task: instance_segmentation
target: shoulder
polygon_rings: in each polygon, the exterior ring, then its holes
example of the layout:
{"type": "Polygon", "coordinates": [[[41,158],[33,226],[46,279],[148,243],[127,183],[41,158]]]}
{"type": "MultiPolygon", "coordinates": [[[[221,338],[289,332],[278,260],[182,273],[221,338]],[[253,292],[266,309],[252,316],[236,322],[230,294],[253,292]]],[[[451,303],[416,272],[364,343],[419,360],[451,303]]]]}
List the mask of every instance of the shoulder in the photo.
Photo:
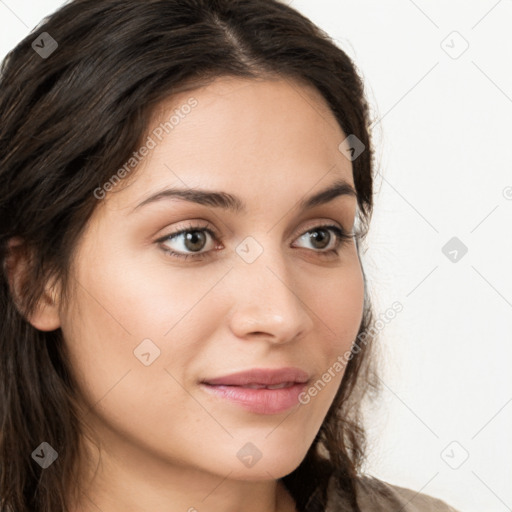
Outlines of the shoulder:
{"type": "MultiPolygon", "coordinates": [[[[406,488],[389,483],[367,475],[361,475],[356,482],[357,498],[357,502],[362,512],[403,512],[459,512],[440,499],[406,488]]],[[[328,487],[328,501],[327,512],[335,512],[339,510],[343,510],[346,505],[343,500],[335,490],[335,483],[331,480],[328,487]]]]}

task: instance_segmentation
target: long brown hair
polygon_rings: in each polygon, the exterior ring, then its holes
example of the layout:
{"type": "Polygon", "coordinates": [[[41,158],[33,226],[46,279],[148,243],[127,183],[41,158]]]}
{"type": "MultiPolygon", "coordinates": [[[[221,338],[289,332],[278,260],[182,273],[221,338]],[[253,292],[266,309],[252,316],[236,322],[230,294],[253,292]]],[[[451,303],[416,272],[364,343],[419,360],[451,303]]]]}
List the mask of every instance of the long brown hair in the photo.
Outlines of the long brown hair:
{"type": "MultiPolygon", "coordinates": [[[[254,78],[272,76],[313,85],[323,95],[345,134],[354,134],[366,148],[352,163],[361,227],[357,248],[367,232],[373,205],[373,160],[369,114],[362,81],[349,57],[322,31],[300,13],[277,0],[73,0],[51,15],[7,55],[0,70],[0,259],[3,263],[0,279],[0,510],[15,512],[54,512],[66,510],[65,496],[77,484],[74,473],[82,428],[78,412],[77,388],[66,353],[61,329],[43,333],[25,319],[42,295],[49,278],[59,279],[65,295],[74,248],[98,201],[93,191],[107,182],[144,140],[155,105],[185,87],[198,87],[219,76],[254,78]],[[31,257],[16,299],[9,285],[7,267],[8,241],[16,236],[25,243],[18,248],[31,257]],[[44,471],[30,455],[44,441],[57,451],[58,459],[44,471]]],[[[365,278],[365,302],[363,319],[339,389],[314,442],[300,465],[282,480],[302,511],[317,488],[321,491],[315,498],[319,511],[325,505],[327,478],[331,476],[357,512],[355,485],[364,460],[366,438],[362,422],[361,404],[368,391],[379,389],[370,352],[373,342],[363,336],[371,326],[373,313],[365,278]]]]}

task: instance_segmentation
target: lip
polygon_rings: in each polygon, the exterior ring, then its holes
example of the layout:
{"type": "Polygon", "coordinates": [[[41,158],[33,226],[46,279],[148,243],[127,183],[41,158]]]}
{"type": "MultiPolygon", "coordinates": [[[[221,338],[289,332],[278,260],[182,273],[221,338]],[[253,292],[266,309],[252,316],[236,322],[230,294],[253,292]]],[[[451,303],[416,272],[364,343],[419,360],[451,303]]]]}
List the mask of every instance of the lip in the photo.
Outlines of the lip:
{"type": "Polygon", "coordinates": [[[277,414],[287,410],[299,403],[299,396],[306,386],[310,376],[304,371],[297,368],[288,367],[274,370],[270,369],[253,369],[221,377],[203,380],[200,385],[208,393],[231,402],[245,409],[258,414],[277,414]],[[257,389],[246,386],[252,385],[269,386],[287,383],[285,387],[274,389],[263,388],[257,389]]]}
{"type": "Polygon", "coordinates": [[[249,384],[274,385],[286,382],[305,383],[310,379],[308,373],[298,368],[292,367],[284,367],[277,369],[254,368],[247,371],[243,371],[220,377],[205,379],[201,382],[213,385],[242,386],[249,384]]]}

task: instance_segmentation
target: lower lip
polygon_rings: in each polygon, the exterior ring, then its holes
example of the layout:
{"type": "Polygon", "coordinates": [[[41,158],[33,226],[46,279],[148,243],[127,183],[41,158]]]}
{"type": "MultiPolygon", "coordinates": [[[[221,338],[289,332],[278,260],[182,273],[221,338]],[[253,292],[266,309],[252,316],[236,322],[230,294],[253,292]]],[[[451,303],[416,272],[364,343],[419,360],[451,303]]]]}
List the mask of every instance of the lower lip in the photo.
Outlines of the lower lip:
{"type": "Polygon", "coordinates": [[[246,388],[238,386],[216,385],[211,385],[202,383],[201,386],[208,392],[220,397],[231,401],[252,412],[260,414],[277,414],[287,410],[299,403],[298,397],[307,385],[304,383],[297,383],[290,387],[278,389],[268,389],[264,388],[258,389],[246,388]]]}

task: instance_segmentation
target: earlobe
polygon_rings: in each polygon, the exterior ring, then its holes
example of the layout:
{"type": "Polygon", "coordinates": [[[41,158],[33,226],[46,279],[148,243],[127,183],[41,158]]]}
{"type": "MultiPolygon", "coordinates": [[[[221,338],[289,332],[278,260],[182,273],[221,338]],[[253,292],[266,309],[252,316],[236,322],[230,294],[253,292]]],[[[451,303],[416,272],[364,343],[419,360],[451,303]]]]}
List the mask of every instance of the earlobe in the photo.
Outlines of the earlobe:
{"type": "Polygon", "coordinates": [[[23,299],[23,294],[28,292],[29,285],[26,284],[28,274],[29,260],[29,255],[23,240],[19,236],[9,240],[7,247],[7,255],[4,262],[4,268],[8,281],[11,294],[17,309],[24,318],[35,328],[42,331],[51,331],[60,327],[59,303],[58,299],[59,295],[57,286],[51,283],[47,283],[43,292],[36,304],[32,312],[25,313],[23,305],[25,302],[23,299]]]}
{"type": "Polygon", "coordinates": [[[40,298],[34,311],[25,316],[29,323],[39,330],[44,331],[52,331],[57,329],[61,326],[57,296],[54,292],[54,288],[46,287],[44,293],[40,298]]]}

